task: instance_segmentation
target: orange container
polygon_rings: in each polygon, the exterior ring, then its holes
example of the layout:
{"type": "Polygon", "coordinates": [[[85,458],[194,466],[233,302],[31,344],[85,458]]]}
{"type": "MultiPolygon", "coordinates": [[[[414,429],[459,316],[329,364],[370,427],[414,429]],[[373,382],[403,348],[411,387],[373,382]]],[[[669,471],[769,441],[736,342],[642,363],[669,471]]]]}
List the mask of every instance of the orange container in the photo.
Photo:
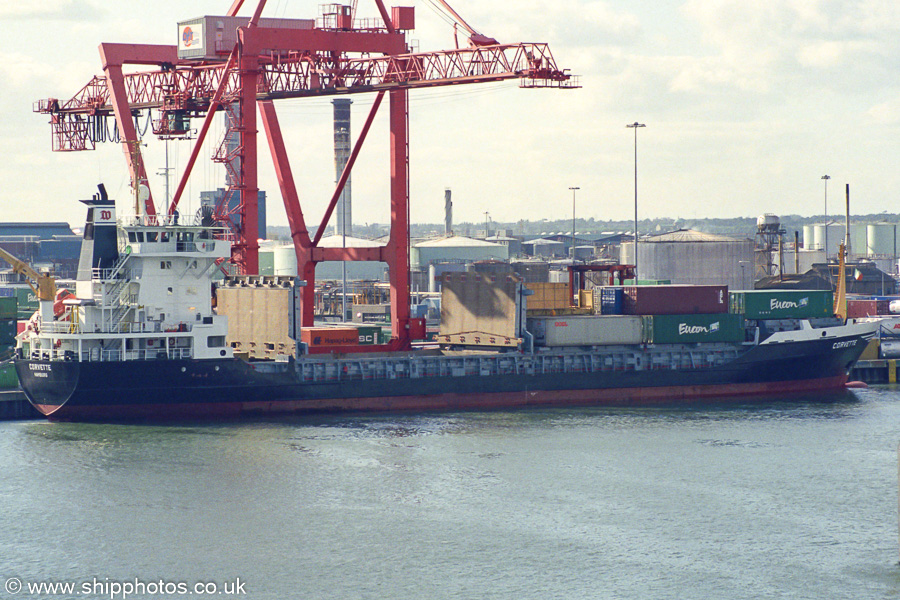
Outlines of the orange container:
{"type": "Polygon", "coordinates": [[[301,329],[301,341],[311,347],[357,345],[359,344],[359,334],[357,328],[335,327],[314,327],[301,329]]]}

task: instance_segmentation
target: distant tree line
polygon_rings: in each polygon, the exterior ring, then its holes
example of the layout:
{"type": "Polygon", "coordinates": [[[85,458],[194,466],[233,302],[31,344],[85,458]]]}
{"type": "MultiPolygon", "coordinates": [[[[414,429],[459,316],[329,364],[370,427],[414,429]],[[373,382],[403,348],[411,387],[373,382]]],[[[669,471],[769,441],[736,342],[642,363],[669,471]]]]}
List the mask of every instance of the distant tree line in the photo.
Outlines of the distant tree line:
{"type": "MultiPolygon", "coordinates": [[[[707,233],[740,237],[754,237],[756,230],[756,217],[737,217],[721,219],[708,218],[700,219],[663,218],[638,220],[640,234],[671,231],[677,229],[691,229],[707,233]]],[[[542,220],[537,221],[523,220],[508,223],[493,221],[489,224],[492,233],[511,231],[513,235],[530,237],[553,233],[572,232],[572,219],[542,220]]],[[[633,231],[633,221],[600,220],[590,219],[576,219],[575,228],[580,234],[598,234],[606,232],[633,231]]],[[[779,215],[783,227],[791,239],[795,230],[802,236],[802,226],[823,223],[823,216],[779,215]]],[[[369,223],[362,225],[353,224],[353,236],[374,239],[388,234],[388,224],[369,223]]],[[[900,214],[879,213],[863,215],[851,215],[851,223],[885,223],[900,224],[900,214]]],[[[427,224],[411,224],[410,228],[412,237],[426,237],[443,235],[444,223],[427,224]]],[[[458,235],[482,236],[485,228],[485,222],[462,222],[454,225],[454,233],[458,235]]],[[[269,226],[268,239],[290,241],[290,230],[283,226],[269,226]]],[[[843,224],[843,215],[829,215],[829,219],[843,224]]]]}

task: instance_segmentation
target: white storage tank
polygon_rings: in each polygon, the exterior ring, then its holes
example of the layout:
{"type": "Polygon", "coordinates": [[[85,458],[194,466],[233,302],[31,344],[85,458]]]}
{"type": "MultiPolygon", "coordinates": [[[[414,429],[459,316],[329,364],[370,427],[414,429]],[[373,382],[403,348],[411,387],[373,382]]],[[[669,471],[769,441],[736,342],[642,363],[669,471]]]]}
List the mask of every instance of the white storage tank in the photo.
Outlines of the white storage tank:
{"type": "Polygon", "coordinates": [[[272,249],[273,257],[273,274],[285,276],[297,276],[297,263],[295,249],[293,245],[287,245],[283,246],[277,246],[272,249]]]}
{"type": "Polygon", "coordinates": [[[850,224],[851,250],[852,255],[857,256],[865,256],[867,252],[867,225],[863,224],[850,224]]]}
{"type": "Polygon", "coordinates": [[[814,225],[814,235],[815,243],[818,247],[826,250],[829,255],[837,255],[839,244],[844,241],[845,233],[845,225],[834,223],[827,224],[827,248],[825,248],[825,238],[826,226],[821,224],[814,225]]]}
{"type": "Polygon", "coordinates": [[[892,257],[896,255],[896,238],[895,225],[888,223],[876,223],[867,226],[867,238],[866,255],[870,257],[881,256],[890,256],[892,257]]]}
{"type": "Polygon", "coordinates": [[[802,230],[803,242],[803,246],[805,250],[819,250],[822,248],[816,244],[814,236],[814,225],[803,225],[802,230]]]}
{"type": "MultiPolygon", "coordinates": [[[[755,272],[754,241],[748,238],[735,238],[690,230],[681,230],[643,237],[638,244],[638,278],[644,280],[668,280],[677,284],[711,285],[726,284],[732,289],[752,289],[755,272]]],[[[627,257],[633,250],[633,244],[623,243],[624,264],[630,264],[627,257]]]]}
{"type": "MultiPolygon", "coordinates": [[[[343,275],[342,264],[346,264],[346,271],[348,280],[383,280],[386,263],[371,261],[348,261],[344,263],[337,261],[327,261],[316,264],[316,280],[340,280],[343,275]]],[[[273,247],[273,269],[275,275],[292,276],[298,276],[295,250],[293,244],[273,247]]],[[[348,236],[344,239],[340,236],[325,236],[320,241],[320,247],[326,248],[341,247],[345,244],[347,248],[364,247],[376,247],[380,245],[376,242],[348,236]]]]}

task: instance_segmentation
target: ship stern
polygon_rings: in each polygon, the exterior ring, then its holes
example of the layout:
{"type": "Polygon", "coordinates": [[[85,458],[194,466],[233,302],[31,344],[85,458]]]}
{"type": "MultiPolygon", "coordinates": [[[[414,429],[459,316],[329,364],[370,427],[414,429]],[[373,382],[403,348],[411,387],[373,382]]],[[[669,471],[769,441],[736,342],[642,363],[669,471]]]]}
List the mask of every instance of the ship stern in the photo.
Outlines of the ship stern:
{"type": "Polygon", "coordinates": [[[20,359],[15,362],[16,370],[22,389],[30,403],[43,415],[51,417],[58,413],[74,393],[79,379],[80,370],[78,361],[40,361],[20,359]]]}

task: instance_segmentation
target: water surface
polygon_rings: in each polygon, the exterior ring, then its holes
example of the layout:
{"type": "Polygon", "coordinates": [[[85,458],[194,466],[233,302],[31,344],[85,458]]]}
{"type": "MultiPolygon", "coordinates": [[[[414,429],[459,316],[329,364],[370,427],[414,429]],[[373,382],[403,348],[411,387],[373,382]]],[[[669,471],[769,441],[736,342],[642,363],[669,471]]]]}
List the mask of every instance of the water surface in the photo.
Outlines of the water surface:
{"type": "MultiPolygon", "coordinates": [[[[219,597],[266,599],[303,598],[621,598],[625,599],[900,598],[898,557],[897,446],[900,441],[900,387],[861,390],[837,403],[772,404],[724,409],[660,410],[588,409],[291,419],[219,424],[141,425],[53,424],[41,421],[0,423],[0,581],[88,581],[245,582],[246,594],[219,597]]],[[[131,597],[171,598],[188,596],[157,594],[131,597]]]]}

